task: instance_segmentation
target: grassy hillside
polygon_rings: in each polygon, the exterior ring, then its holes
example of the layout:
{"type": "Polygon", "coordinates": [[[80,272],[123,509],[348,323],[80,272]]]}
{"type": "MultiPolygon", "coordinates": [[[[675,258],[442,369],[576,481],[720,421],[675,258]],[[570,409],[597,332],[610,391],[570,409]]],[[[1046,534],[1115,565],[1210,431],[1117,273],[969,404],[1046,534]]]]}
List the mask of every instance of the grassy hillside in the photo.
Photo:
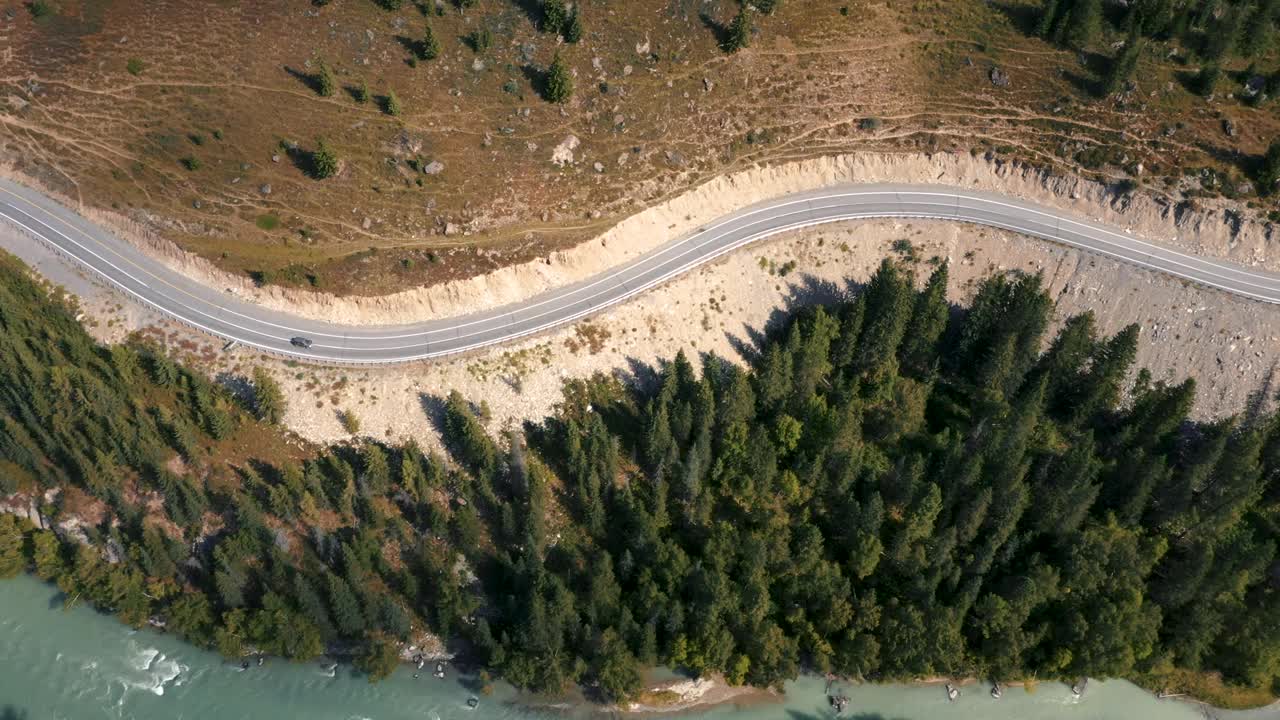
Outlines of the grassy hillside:
{"type": "Polygon", "coordinates": [[[1280,125],[1272,102],[1246,103],[1239,96],[1250,65],[1268,79],[1278,63],[1271,39],[1247,56],[1234,48],[1218,62],[1223,71],[1212,101],[1200,95],[1197,77],[1222,23],[1251,12],[1256,2],[1225,3],[1226,15],[1199,18],[1200,1],[1169,6],[1196,21],[1143,40],[1127,82],[1106,93],[1108,70],[1128,35],[1129,17],[1109,4],[1083,48],[1037,36],[1042,3],[1031,0],[919,0],[911,3],[784,1],[752,16],[747,48],[726,52],[737,2],[574,2],[582,34],[572,43],[550,29],[543,3],[493,0],[460,3],[354,0],[231,3],[184,0],[48,0],[0,21],[7,48],[0,80],[0,158],[78,200],[128,215],[227,269],[273,283],[372,294],[464,276],[539,256],[589,236],[620,217],[710,177],[758,162],[861,149],[990,151],[999,156],[1148,183],[1161,190],[1257,195],[1242,187],[1280,125]],[[574,91],[563,103],[546,99],[547,74],[558,56],[574,91]],[[318,180],[313,156],[323,139],[334,158],[333,176],[318,180]],[[553,154],[571,135],[579,140],[569,163],[553,164],[553,154]],[[427,27],[433,35],[432,53],[423,52],[427,27]]]}

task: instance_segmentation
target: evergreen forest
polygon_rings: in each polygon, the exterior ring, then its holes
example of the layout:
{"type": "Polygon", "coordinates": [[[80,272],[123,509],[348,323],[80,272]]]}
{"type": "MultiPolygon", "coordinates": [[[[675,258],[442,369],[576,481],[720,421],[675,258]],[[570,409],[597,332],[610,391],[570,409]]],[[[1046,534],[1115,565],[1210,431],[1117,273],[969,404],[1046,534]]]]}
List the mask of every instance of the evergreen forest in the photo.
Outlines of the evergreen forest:
{"type": "Polygon", "coordinates": [[[29,571],[61,588],[68,604],[87,602],[133,626],[151,623],[234,658],[257,651],[306,661],[323,653],[349,656],[375,680],[394,669],[401,645],[427,630],[489,672],[524,688],[555,693],[580,684],[609,701],[633,696],[644,669],[660,664],[770,687],[807,670],[879,681],[958,673],[997,679],[1137,676],[1172,669],[1220,673],[1229,683],[1272,691],[1280,674],[1280,419],[1252,409],[1215,421],[1192,420],[1195,380],[1163,382],[1134,367],[1140,332],[1136,324],[1107,337],[1088,313],[1053,323],[1054,304],[1037,275],[999,274],[982,281],[967,308],[948,304],[945,263],[917,287],[911,269],[887,260],[852,301],[800,311],[762,339],[748,369],[716,357],[674,357],[638,388],[609,377],[570,381],[555,415],[496,436],[487,432],[482,410],[456,393],[441,393],[437,420],[447,453],[365,439],[330,447],[295,446],[275,424],[282,398],[262,372],[249,398],[171,360],[145,338],[105,348],[77,324],[74,305],[33,281],[17,260],[0,257],[0,494],[11,508],[38,507],[38,521],[0,513],[0,576],[29,571]]]}

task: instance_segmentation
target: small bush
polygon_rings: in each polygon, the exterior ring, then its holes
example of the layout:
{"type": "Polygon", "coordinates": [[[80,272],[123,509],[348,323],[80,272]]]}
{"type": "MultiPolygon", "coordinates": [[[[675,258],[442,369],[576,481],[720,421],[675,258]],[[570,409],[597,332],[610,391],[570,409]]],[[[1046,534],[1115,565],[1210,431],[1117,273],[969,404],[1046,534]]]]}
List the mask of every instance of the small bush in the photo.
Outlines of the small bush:
{"type": "Polygon", "coordinates": [[[184,168],[185,168],[189,171],[194,171],[198,170],[202,167],[202,163],[199,158],[189,156],[181,159],[180,162],[184,168]]]}
{"type": "Polygon", "coordinates": [[[280,221],[278,217],[272,214],[264,214],[258,216],[255,223],[257,227],[265,231],[272,231],[279,227],[280,221]]]}
{"type": "Polygon", "coordinates": [[[345,409],[341,412],[340,419],[343,428],[349,434],[354,435],[360,432],[361,424],[359,417],[350,409],[345,409]]]}
{"type": "Polygon", "coordinates": [[[46,0],[33,0],[28,7],[33,17],[37,19],[47,17],[53,14],[54,9],[51,3],[46,0]]]}
{"type": "Polygon", "coordinates": [[[213,137],[217,140],[221,141],[224,137],[223,131],[220,129],[216,129],[212,131],[213,137]]]}
{"type": "Polygon", "coordinates": [[[475,53],[483,53],[488,51],[492,44],[492,35],[488,28],[479,28],[472,31],[468,37],[468,43],[475,53]]]}
{"type": "Polygon", "coordinates": [[[393,116],[398,116],[402,113],[402,108],[399,100],[394,91],[388,91],[383,102],[383,109],[386,114],[393,116]]]}
{"type": "Polygon", "coordinates": [[[393,11],[401,9],[404,0],[375,0],[376,4],[380,7],[386,10],[393,11]]]}
{"type": "Polygon", "coordinates": [[[353,97],[357,103],[363,104],[368,102],[370,95],[369,89],[366,81],[362,79],[359,84],[353,89],[353,97]]]}
{"type": "Polygon", "coordinates": [[[883,125],[882,121],[878,118],[871,117],[869,118],[864,118],[859,121],[859,128],[865,131],[878,131],[883,125]]]}
{"type": "Polygon", "coordinates": [[[197,146],[203,146],[205,142],[204,136],[198,133],[193,133],[188,136],[191,143],[197,146]]]}
{"type": "Polygon", "coordinates": [[[144,71],[145,67],[144,63],[139,58],[130,58],[127,62],[126,67],[127,71],[134,76],[138,76],[144,71]]]}

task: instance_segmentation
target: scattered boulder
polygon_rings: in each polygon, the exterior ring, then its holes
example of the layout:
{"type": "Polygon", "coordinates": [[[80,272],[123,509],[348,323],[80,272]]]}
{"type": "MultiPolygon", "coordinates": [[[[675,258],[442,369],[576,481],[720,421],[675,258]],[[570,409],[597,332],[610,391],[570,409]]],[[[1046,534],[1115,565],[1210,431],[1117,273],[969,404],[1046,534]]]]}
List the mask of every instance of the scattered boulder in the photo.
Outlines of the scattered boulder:
{"type": "Polygon", "coordinates": [[[650,42],[647,36],[643,43],[637,43],[635,46],[636,53],[642,56],[647,55],[650,51],[650,42]]]}
{"type": "Polygon", "coordinates": [[[574,160],[574,150],[580,146],[580,140],[574,135],[569,135],[559,144],[554,149],[551,158],[551,162],[556,165],[562,167],[568,164],[572,164],[574,160]]]}
{"type": "Polygon", "coordinates": [[[422,173],[429,175],[436,175],[440,173],[445,169],[445,165],[441,162],[437,160],[432,161],[422,168],[422,173]]]}
{"type": "Polygon", "coordinates": [[[1223,132],[1229,137],[1237,137],[1238,131],[1236,124],[1229,118],[1224,118],[1222,122],[1223,132]]]}
{"type": "Polygon", "coordinates": [[[1267,88],[1267,80],[1264,76],[1258,75],[1253,75],[1247,79],[1244,85],[1243,95],[1250,98],[1257,96],[1267,88]]]}
{"type": "Polygon", "coordinates": [[[679,167],[685,165],[685,158],[681,152],[670,150],[664,151],[664,156],[669,165],[679,167]]]}
{"type": "Polygon", "coordinates": [[[1008,75],[1005,71],[998,67],[993,67],[990,72],[989,76],[992,84],[997,87],[1007,87],[1010,82],[1008,75]]]}
{"type": "Polygon", "coordinates": [[[593,165],[593,169],[598,173],[604,173],[604,165],[600,162],[596,161],[593,165]]]}
{"type": "Polygon", "coordinates": [[[267,183],[263,183],[259,188],[259,192],[263,195],[270,195],[272,192],[272,186],[267,183]]]}
{"type": "Polygon", "coordinates": [[[271,157],[271,161],[274,163],[278,163],[282,160],[278,154],[273,154],[271,157]]]}
{"type": "Polygon", "coordinates": [[[715,88],[715,83],[705,76],[703,79],[704,91],[706,92],[710,92],[715,88]]]}
{"type": "Polygon", "coordinates": [[[362,221],[361,226],[363,230],[369,230],[372,226],[372,220],[369,216],[365,216],[362,221]]]}

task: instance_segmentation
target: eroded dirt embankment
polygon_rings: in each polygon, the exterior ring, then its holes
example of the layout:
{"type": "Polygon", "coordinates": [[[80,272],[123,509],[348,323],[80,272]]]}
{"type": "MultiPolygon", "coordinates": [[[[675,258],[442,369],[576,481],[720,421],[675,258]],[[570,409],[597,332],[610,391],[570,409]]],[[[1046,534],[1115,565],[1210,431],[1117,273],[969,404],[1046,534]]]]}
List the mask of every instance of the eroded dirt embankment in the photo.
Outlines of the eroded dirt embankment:
{"type": "Polygon", "coordinates": [[[1147,238],[1205,256],[1225,258],[1244,265],[1280,269],[1280,256],[1271,250],[1272,225],[1225,201],[1189,201],[1137,192],[1122,196],[1095,182],[968,154],[900,154],[861,153],[759,167],[714,179],[684,195],[635,214],[593,240],[541,260],[503,268],[477,277],[375,297],[340,296],[272,286],[257,288],[249,278],[228,274],[160,237],[142,225],[120,215],[86,210],[86,215],[164,260],[169,266],[207,284],[230,289],[239,296],[270,308],[346,324],[398,324],[462,314],[523,300],[553,288],[576,282],[621,264],[743,206],[801,191],[854,182],[937,183],[1008,194],[1110,223],[1147,238]]]}

